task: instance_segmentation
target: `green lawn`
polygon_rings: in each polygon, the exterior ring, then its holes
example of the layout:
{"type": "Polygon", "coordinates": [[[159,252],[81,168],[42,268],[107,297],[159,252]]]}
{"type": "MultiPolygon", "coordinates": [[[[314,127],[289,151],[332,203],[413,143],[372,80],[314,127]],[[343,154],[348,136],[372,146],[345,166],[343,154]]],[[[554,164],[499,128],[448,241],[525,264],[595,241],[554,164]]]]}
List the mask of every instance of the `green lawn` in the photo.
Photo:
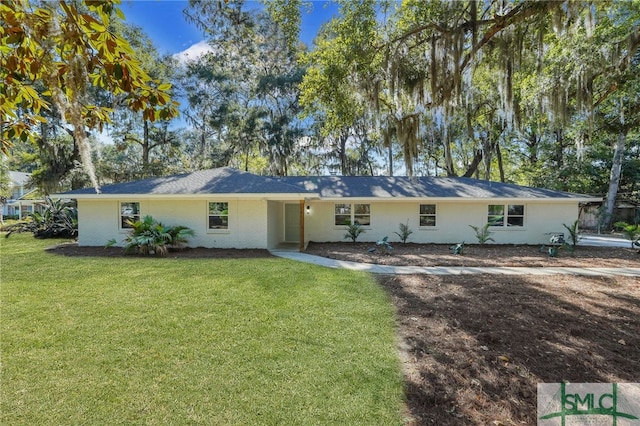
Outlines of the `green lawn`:
{"type": "Polygon", "coordinates": [[[250,425],[319,424],[387,425],[402,424],[403,382],[395,346],[393,308],[384,292],[365,274],[348,271],[332,270],[280,259],[225,260],[152,258],[81,258],[63,257],[43,252],[43,248],[58,241],[38,241],[27,235],[14,235],[7,239],[1,238],[1,347],[2,365],[0,394],[1,424],[235,424],[250,425]]]}

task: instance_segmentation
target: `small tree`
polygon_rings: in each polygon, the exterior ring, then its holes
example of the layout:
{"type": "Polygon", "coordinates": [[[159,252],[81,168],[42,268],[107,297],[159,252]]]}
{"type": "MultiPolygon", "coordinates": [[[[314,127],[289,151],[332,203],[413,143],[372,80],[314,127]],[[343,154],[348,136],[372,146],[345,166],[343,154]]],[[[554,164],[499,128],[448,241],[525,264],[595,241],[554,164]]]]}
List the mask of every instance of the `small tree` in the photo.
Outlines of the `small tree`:
{"type": "Polygon", "coordinates": [[[413,232],[413,231],[409,229],[408,223],[408,219],[406,224],[401,223],[399,224],[399,228],[400,232],[393,232],[400,237],[402,243],[405,244],[408,238],[413,232]]]}
{"type": "Polygon", "coordinates": [[[362,225],[358,223],[353,223],[349,222],[347,225],[346,232],[343,238],[345,239],[349,238],[350,239],[355,243],[360,234],[364,233],[365,231],[362,227],[362,225]]]}
{"type": "Polygon", "coordinates": [[[489,230],[490,223],[486,223],[483,227],[473,226],[475,225],[469,225],[475,232],[478,241],[480,245],[483,245],[490,241],[495,242],[495,240],[489,236],[494,233],[489,230]]]}

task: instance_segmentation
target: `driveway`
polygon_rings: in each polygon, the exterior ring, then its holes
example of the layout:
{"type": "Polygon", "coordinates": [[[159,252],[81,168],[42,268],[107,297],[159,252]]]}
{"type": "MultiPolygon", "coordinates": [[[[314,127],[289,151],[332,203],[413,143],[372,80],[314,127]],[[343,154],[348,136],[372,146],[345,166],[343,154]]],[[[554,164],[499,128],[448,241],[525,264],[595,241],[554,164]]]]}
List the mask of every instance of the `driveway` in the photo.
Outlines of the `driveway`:
{"type": "Polygon", "coordinates": [[[631,248],[629,240],[616,236],[607,235],[587,234],[580,234],[580,239],[578,245],[589,246],[610,247],[614,247],[631,248]]]}

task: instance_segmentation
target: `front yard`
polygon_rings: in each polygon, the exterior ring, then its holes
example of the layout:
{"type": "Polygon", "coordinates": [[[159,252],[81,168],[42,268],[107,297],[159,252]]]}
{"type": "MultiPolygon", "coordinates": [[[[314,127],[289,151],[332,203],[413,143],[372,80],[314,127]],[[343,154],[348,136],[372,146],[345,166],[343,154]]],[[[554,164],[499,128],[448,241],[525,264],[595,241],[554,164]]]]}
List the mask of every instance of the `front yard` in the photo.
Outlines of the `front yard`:
{"type": "MultiPolygon", "coordinates": [[[[317,267],[270,257],[263,251],[192,250],[174,258],[123,257],[118,250],[85,249],[67,245],[52,252],[43,252],[52,243],[17,234],[2,242],[2,386],[0,390],[2,424],[298,424],[515,425],[536,423],[536,384],[542,382],[638,382],[640,366],[640,278],[557,276],[376,276],[317,267]]],[[[454,256],[444,246],[407,246],[388,257],[369,253],[365,245],[339,244],[312,248],[329,257],[393,264],[406,263],[543,266],[638,266],[639,255],[631,249],[581,249],[573,256],[566,253],[552,259],[534,247],[471,247],[465,256],[454,256]]]]}
{"type": "Polygon", "coordinates": [[[396,346],[394,310],[382,288],[365,274],[325,269],[275,258],[235,259],[206,259],[67,257],[44,252],[44,248],[57,241],[42,241],[23,234],[0,240],[2,259],[1,316],[1,424],[301,424],[402,424],[403,384],[396,346]]]}

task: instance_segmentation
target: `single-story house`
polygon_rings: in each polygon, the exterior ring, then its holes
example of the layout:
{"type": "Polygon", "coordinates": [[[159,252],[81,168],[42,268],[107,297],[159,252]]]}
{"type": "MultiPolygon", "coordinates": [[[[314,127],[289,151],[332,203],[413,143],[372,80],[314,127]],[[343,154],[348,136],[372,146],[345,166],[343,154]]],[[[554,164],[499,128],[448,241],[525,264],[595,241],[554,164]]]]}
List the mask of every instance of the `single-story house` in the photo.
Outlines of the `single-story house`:
{"type": "Polygon", "coordinates": [[[564,231],[563,224],[572,224],[578,217],[580,203],[601,200],[590,196],[466,178],[428,177],[344,176],[304,177],[264,177],[230,168],[218,168],[164,177],[156,177],[132,182],[103,186],[99,194],[93,189],[74,190],[56,196],[78,200],[79,246],[101,246],[113,238],[120,243],[129,231],[127,221],[149,215],[167,225],[185,225],[196,231],[189,244],[193,247],[244,248],[275,248],[286,243],[295,243],[302,251],[308,242],[344,242],[346,223],[360,223],[366,231],[357,240],[375,242],[387,235],[394,242],[400,223],[407,224],[413,232],[407,241],[418,243],[435,243],[476,242],[475,231],[468,225],[483,226],[489,222],[495,243],[522,244],[539,244],[549,242],[549,233],[564,231]]]}

